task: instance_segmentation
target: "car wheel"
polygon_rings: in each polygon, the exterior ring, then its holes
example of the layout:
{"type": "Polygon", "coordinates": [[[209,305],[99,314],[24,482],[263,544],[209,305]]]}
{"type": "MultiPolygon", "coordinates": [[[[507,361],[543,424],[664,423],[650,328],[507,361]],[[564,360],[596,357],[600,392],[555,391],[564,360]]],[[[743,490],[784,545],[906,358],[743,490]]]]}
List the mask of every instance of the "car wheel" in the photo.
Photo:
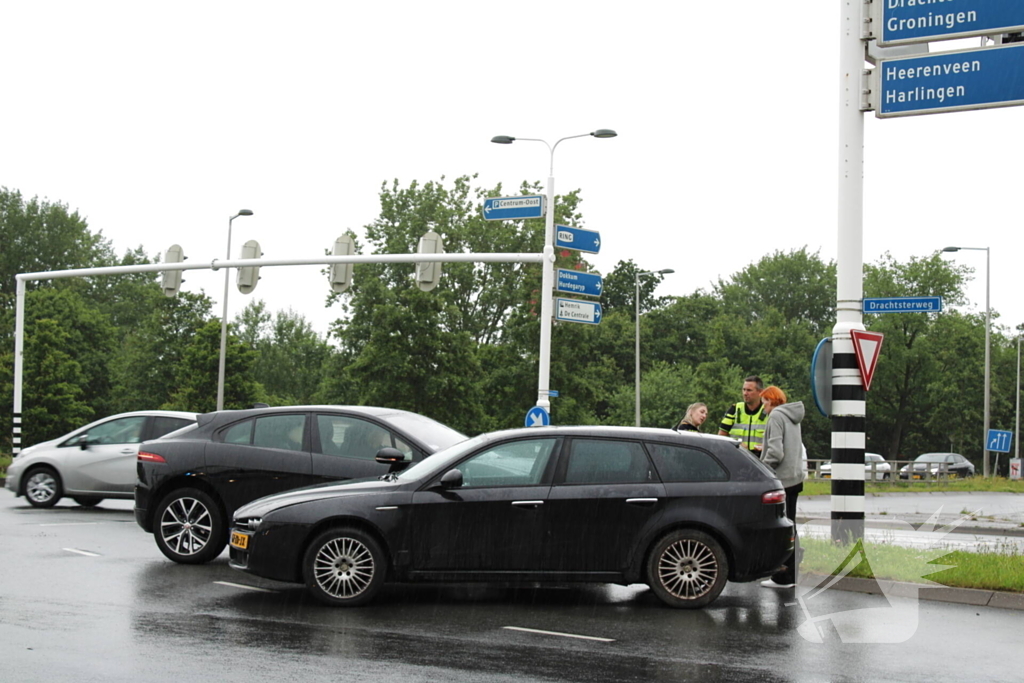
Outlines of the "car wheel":
{"type": "Polygon", "coordinates": [[[883,473],[881,478],[883,479],[881,480],[889,480],[891,477],[892,476],[888,473],[883,473]]]}
{"type": "Polygon", "coordinates": [[[100,503],[103,499],[99,497],[74,497],[73,500],[79,505],[85,507],[93,507],[100,503]]]}
{"type": "Polygon", "coordinates": [[[200,564],[208,562],[220,555],[227,543],[227,529],[221,509],[209,495],[198,489],[187,488],[174,491],[162,500],[156,511],[155,537],[158,546],[165,556],[176,562],[186,564],[200,564]]]}
{"type": "Polygon", "coordinates": [[[53,470],[47,467],[42,467],[30,471],[26,477],[25,494],[28,501],[32,506],[39,508],[51,508],[62,498],[62,484],[59,475],[53,470]]]}
{"type": "Polygon", "coordinates": [[[646,571],[648,584],[659,598],[670,606],[680,608],[701,608],[715,600],[724,588],[728,577],[728,560],[722,546],[713,538],[704,532],[686,529],[672,532],[660,539],[655,545],[648,560],[646,571]]]}
{"type": "Polygon", "coordinates": [[[317,537],[307,548],[303,561],[303,575],[308,591],[319,601],[330,606],[357,606],[369,602],[381,588],[387,568],[387,559],[378,542],[370,535],[357,529],[339,528],[328,530],[317,537]]]}

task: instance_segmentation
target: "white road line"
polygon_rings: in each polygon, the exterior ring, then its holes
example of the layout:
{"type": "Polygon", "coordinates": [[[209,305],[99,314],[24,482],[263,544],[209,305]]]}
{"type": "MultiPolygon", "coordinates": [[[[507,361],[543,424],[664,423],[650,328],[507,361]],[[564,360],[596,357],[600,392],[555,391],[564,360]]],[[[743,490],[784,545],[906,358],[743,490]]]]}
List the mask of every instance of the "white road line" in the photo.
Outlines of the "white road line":
{"type": "Polygon", "coordinates": [[[63,548],[65,551],[91,557],[97,557],[101,556],[100,554],[82,550],[71,548],[63,548]]]}
{"type": "Polygon", "coordinates": [[[216,581],[213,583],[225,586],[239,588],[253,591],[274,593],[278,591],[267,589],[252,586],[222,581],[216,581]]]}
{"type": "Polygon", "coordinates": [[[512,626],[504,626],[503,629],[545,635],[571,638],[604,642],[615,642],[615,639],[564,633],[548,631],[512,626]]]}

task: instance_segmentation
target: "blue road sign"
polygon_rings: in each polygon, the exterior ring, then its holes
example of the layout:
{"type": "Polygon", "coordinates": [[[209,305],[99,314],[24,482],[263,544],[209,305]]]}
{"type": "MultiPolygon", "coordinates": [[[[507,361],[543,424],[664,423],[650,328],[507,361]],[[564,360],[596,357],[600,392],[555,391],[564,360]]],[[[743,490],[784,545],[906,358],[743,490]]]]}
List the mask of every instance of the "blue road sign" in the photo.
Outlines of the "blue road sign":
{"type": "Polygon", "coordinates": [[[559,397],[559,391],[557,390],[549,390],[548,393],[549,397],[559,397]]]}
{"type": "Polygon", "coordinates": [[[602,306],[597,302],[560,298],[555,298],[555,320],[599,325],[602,313],[602,306]]]}
{"type": "Polygon", "coordinates": [[[563,292],[597,297],[601,296],[603,287],[602,277],[597,274],[587,273],[565,269],[557,269],[555,290],[563,292]]]}
{"type": "Polygon", "coordinates": [[[980,35],[1018,32],[1024,29],[1024,4],[1019,0],[958,0],[955,9],[951,3],[948,7],[936,7],[936,2],[922,2],[918,0],[886,0],[872,3],[881,10],[880,30],[877,35],[877,43],[882,46],[961,38],[980,35]]]}
{"type": "Polygon", "coordinates": [[[595,254],[599,253],[600,247],[600,236],[599,232],[575,228],[568,226],[556,225],[555,230],[556,234],[555,239],[555,243],[557,247],[571,249],[595,254]]]}
{"type": "Polygon", "coordinates": [[[533,406],[527,413],[525,419],[525,427],[531,427],[548,426],[550,423],[550,416],[547,410],[541,406],[533,406]]]}
{"type": "Polygon", "coordinates": [[[546,198],[542,195],[529,195],[523,196],[485,199],[483,209],[485,220],[507,220],[536,218],[543,217],[545,213],[546,198]]]}
{"type": "Polygon", "coordinates": [[[940,312],[942,308],[942,298],[938,296],[932,297],[906,297],[884,298],[867,298],[863,299],[862,313],[889,313],[912,312],[940,312]]]}
{"type": "Polygon", "coordinates": [[[1005,453],[1009,452],[1013,434],[1011,431],[989,429],[986,441],[986,450],[994,452],[1005,453]]]}
{"type": "Polygon", "coordinates": [[[875,71],[877,82],[874,91],[878,93],[876,116],[881,118],[1018,105],[1024,104],[1024,43],[1016,43],[998,47],[950,52],[880,61],[875,71]]]}

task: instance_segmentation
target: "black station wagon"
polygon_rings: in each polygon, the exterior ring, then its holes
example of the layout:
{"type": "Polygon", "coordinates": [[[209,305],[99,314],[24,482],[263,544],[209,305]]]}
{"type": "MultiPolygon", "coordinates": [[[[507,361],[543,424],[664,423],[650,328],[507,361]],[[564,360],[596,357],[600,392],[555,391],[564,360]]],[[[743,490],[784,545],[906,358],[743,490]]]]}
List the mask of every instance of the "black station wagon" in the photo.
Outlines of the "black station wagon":
{"type": "Polygon", "coordinates": [[[329,605],[358,605],[371,600],[385,582],[437,581],[646,583],[667,605],[690,608],[706,606],[720,594],[727,580],[745,582],[768,576],[782,564],[794,545],[794,527],[784,514],[785,494],[773,472],[730,439],[655,429],[603,427],[546,427],[487,433],[456,445],[406,469],[375,479],[311,487],[262,498],[236,510],[230,542],[230,566],[261,577],[304,584],[314,597],[329,605]]]}

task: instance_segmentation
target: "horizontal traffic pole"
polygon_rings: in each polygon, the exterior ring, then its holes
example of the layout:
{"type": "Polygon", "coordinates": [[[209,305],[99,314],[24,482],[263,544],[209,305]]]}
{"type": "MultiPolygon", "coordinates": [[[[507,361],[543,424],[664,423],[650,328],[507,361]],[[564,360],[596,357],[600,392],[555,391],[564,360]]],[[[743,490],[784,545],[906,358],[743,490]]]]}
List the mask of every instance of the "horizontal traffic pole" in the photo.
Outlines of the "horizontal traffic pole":
{"type": "Polygon", "coordinates": [[[15,279],[22,281],[92,276],[208,269],[215,271],[224,268],[287,266],[374,263],[477,263],[481,262],[500,263],[542,263],[546,256],[542,253],[460,253],[418,254],[329,255],[299,259],[215,259],[209,262],[183,262],[101,267],[18,274],[15,279]]]}

